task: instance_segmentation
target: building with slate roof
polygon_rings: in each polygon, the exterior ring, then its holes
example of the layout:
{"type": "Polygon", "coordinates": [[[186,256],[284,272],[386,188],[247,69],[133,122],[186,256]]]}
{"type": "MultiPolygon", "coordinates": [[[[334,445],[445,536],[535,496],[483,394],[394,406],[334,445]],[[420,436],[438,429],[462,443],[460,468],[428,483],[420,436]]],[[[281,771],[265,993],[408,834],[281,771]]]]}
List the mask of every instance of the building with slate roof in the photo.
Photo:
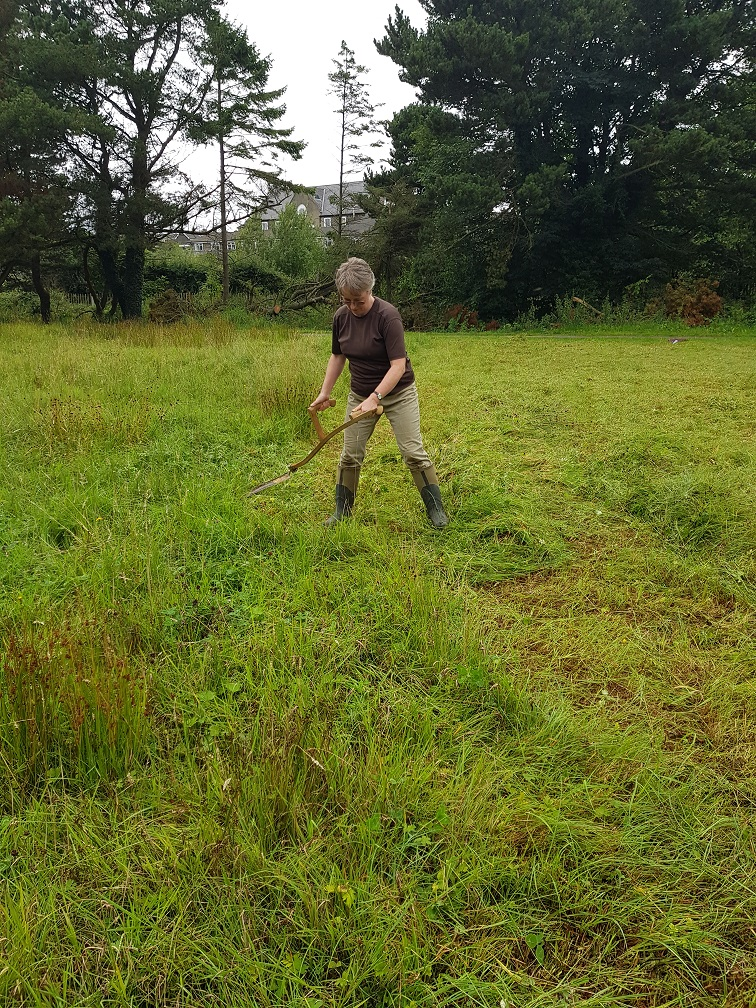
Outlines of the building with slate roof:
{"type": "MultiPolygon", "coordinates": [[[[299,213],[306,214],[325,241],[338,233],[338,216],[337,209],[339,188],[337,184],[316,186],[313,190],[288,192],[276,206],[259,213],[262,231],[274,230],[276,221],[286,206],[293,202],[299,213]]],[[[349,236],[361,235],[372,227],[375,221],[358,206],[355,197],[367,191],[362,181],[344,183],[344,212],[342,216],[342,233],[349,236]]],[[[203,232],[183,232],[170,235],[166,240],[177,243],[180,247],[198,254],[214,252],[219,253],[221,248],[219,231],[203,232]]],[[[236,232],[227,232],[228,251],[236,250],[236,232]]]]}
{"type": "MultiPolygon", "coordinates": [[[[334,184],[316,186],[311,192],[297,191],[285,195],[276,206],[263,212],[260,216],[262,230],[269,230],[275,226],[275,222],[289,203],[294,203],[299,213],[307,214],[313,224],[325,238],[338,232],[338,201],[339,185],[334,184]]],[[[344,182],[344,211],[342,215],[342,233],[353,236],[362,234],[371,228],[375,222],[357,204],[355,197],[366,192],[363,181],[344,182]]]]}
{"type": "MultiPolygon", "coordinates": [[[[181,232],[170,235],[166,240],[178,244],[180,247],[199,254],[213,252],[221,252],[221,241],[220,232],[181,232]]],[[[234,251],[236,247],[235,232],[227,232],[227,247],[229,251],[234,251]]]]}

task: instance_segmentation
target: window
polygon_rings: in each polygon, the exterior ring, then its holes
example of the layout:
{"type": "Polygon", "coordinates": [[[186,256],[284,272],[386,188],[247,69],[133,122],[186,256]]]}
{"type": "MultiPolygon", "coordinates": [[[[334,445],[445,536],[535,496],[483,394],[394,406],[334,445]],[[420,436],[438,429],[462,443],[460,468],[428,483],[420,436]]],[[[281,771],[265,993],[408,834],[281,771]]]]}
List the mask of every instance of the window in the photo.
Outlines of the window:
{"type": "Polygon", "coordinates": [[[200,242],[196,243],[193,244],[194,251],[198,252],[202,252],[204,249],[204,243],[200,242]]]}
{"type": "Polygon", "coordinates": [[[331,217],[323,217],[322,220],[322,227],[325,228],[329,228],[332,226],[331,217]]]}
{"type": "Polygon", "coordinates": [[[347,219],[346,215],[343,215],[341,218],[341,223],[343,224],[347,223],[347,219]]]}
{"type": "Polygon", "coordinates": [[[264,231],[268,231],[269,229],[269,223],[267,220],[263,220],[262,223],[262,230],[264,231]]]}
{"type": "Polygon", "coordinates": [[[227,249],[232,251],[237,249],[236,248],[236,242],[234,241],[228,241],[227,244],[227,249]]]}
{"type": "Polygon", "coordinates": [[[307,211],[305,204],[301,204],[297,206],[297,214],[300,215],[305,215],[307,211]]]}

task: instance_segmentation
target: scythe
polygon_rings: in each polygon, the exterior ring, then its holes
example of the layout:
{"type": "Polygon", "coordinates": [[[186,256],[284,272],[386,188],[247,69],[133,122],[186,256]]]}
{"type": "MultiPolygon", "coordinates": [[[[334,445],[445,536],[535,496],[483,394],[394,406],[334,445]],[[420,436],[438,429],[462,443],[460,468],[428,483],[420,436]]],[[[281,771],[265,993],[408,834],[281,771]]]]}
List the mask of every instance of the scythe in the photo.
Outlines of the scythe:
{"type": "MultiPolygon", "coordinates": [[[[318,438],[318,444],[301,460],[289,465],[287,471],[282,475],[267,481],[255,487],[248,492],[248,497],[257,494],[271,487],[285,482],[302,467],[313,459],[324,446],[335,437],[349,427],[365,418],[373,416],[380,416],[384,408],[380,405],[374,409],[366,412],[362,412],[357,416],[351,415],[350,419],[329,432],[324,431],[317,412],[313,407],[309,407],[308,411],[318,438]]],[[[335,406],[335,400],[329,400],[330,406],[335,406]]]]}

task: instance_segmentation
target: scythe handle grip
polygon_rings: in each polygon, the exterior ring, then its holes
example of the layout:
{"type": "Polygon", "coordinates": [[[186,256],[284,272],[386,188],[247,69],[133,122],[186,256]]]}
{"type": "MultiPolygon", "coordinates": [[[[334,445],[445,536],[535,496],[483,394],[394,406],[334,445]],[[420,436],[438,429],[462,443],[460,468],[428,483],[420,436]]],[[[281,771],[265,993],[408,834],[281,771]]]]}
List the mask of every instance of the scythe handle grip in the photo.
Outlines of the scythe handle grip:
{"type": "MultiPolygon", "coordinates": [[[[319,441],[323,441],[328,436],[322,425],[318,416],[319,411],[312,407],[308,407],[308,412],[316,432],[319,441]]],[[[329,407],[333,407],[337,404],[335,399],[329,399],[328,404],[329,407]]]]}
{"type": "Polygon", "coordinates": [[[384,411],[384,407],[380,404],[375,408],[360,415],[360,417],[355,417],[355,411],[360,408],[355,406],[355,410],[349,415],[352,420],[360,419],[364,416],[366,417],[374,415],[380,417],[384,411]]]}

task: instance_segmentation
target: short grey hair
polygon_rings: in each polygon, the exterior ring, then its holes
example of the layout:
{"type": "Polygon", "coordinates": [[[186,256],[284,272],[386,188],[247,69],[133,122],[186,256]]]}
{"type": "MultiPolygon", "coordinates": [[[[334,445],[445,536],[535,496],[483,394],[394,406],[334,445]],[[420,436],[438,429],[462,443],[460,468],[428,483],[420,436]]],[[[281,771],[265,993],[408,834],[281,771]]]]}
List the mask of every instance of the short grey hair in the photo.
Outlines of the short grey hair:
{"type": "Polygon", "coordinates": [[[375,277],[372,270],[365,260],[355,257],[350,257],[347,261],[341,264],[335,272],[335,283],[339,292],[346,290],[354,293],[371,292],[375,283],[375,277]]]}

